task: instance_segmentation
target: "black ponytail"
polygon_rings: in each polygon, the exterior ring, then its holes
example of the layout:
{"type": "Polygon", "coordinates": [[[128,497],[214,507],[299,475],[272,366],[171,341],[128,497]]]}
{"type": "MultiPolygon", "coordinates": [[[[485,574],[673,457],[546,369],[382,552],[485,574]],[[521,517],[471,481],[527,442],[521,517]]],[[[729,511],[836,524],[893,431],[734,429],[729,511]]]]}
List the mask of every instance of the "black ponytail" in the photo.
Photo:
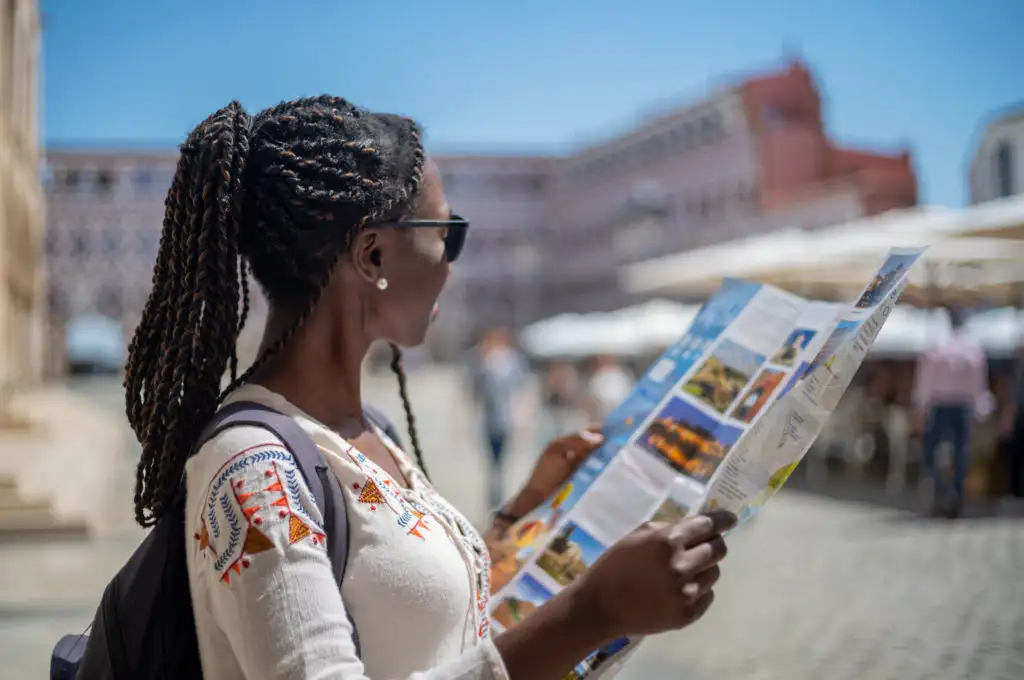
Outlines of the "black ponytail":
{"type": "MultiPolygon", "coordinates": [[[[278,355],[318,303],[334,265],[357,231],[369,222],[407,206],[420,186],[425,160],[418,126],[407,118],[363,112],[340,98],[324,96],[281,103],[251,118],[236,101],[207,118],[186,139],[168,195],[152,290],[130,345],[125,380],[127,417],[143,449],[136,475],[135,518],[141,526],[151,526],[165,513],[182,479],[185,463],[202,428],[212,418],[222,397],[278,355]],[[247,271],[249,267],[273,305],[290,306],[295,322],[239,377],[236,342],[249,310],[247,271]],[[231,386],[222,393],[219,387],[226,371],[232,376],[231,386]]],[[[416,458],[422,462],[400,366],[395,358],[416,458]]]]}
{"type": "Polygon", "coordinates": [[[409,438],[417,463],[424,475],[429,479],[429,473],[426,467],[419,441],[415,420],[407,390],[407,379],[402,362],[402,351],[396,344],[391,344],[392,359],[389,366],[398,379],[399,391],[406,417],[409,438]]]}

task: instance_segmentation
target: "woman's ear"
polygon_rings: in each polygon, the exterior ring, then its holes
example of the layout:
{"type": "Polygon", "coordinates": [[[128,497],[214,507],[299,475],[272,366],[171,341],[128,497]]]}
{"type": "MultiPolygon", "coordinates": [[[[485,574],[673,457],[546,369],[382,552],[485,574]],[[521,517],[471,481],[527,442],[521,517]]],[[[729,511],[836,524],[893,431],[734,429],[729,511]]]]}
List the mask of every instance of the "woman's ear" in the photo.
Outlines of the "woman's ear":
{"type": "Polygon", "coordinates": [[[375,284],[382,275],[383,258],[381,244],[381,235],[379,231],[372,229],[364,229],[356,234],[349,252],[350,259],[353,269],[359,278],[369,284],[375,284]]]}

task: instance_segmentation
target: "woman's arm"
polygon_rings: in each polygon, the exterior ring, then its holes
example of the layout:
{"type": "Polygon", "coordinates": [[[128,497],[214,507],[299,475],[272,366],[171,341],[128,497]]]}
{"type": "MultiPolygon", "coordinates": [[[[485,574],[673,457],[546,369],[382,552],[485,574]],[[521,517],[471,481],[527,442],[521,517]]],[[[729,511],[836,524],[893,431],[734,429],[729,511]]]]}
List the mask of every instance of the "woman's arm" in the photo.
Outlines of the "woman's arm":
{"type": "Polygon", "coordinates": [[[504,662],[509,678],[513,680],[557,680],[564,677],[581,660],[615,637],[602,634],[595,624],[599,617],[589,615],[586,606],[576,595],[576,590],[572,587],[563,590],[521,622],[497,636],[494,643],[504,662]]]}
{"type": "MultiPolygon", "coordinates": [[[[216,668],[232,657],[248,680],[370,680],[354,648],[352,628],[322,540],[322,519],[293,458],[280,441],[259,428],[234,428],[215,438],[196,457],[215,456],[221,469],[200,479],[198,474],[188,475],[190,498],[189,529],[199,537],[190,541],[189,562],[197,618],[196,623],[206,666],[216,668]],[[281,514],[283,493],[289,504],[311,531],[301,539],[292,529],[287,512],[281,514]],[[290,481],[282,491],[278,474],[290,481]],[[214,525],[210,524],[208,508],[213,508],[214,525]]],[[[560,678],[603,640],[569,589],[532,614],[523,626],[468,650],[463,656],[401,680],[539,680],[560,678]]],[[[387,625],[387,621],[365,621],[360,626],[387,625]]]]}

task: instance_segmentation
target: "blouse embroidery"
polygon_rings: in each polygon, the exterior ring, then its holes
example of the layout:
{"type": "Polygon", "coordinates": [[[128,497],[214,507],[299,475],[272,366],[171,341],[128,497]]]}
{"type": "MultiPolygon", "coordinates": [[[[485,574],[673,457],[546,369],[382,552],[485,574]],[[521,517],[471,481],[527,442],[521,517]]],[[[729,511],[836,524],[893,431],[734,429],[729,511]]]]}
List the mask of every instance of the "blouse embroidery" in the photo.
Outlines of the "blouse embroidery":
{"type": "Polygon", "coordinates": [[[276,548],[281,549],[307,539],[314,545],[323,546],[326,536],[320,524],[312,515],[319,515],[311,494],[300,481],[296,463],[291,453],[269,443],[248,448],[236,454],[226,462],[211,484],[204,505],[207,511],[193,537],[198,543],[199,553],[208,558],[208,566],[216,572],[221,582],[230,586],[232,572],[239,575],[242,569],[249,567],[254,556],[276,548]]]}

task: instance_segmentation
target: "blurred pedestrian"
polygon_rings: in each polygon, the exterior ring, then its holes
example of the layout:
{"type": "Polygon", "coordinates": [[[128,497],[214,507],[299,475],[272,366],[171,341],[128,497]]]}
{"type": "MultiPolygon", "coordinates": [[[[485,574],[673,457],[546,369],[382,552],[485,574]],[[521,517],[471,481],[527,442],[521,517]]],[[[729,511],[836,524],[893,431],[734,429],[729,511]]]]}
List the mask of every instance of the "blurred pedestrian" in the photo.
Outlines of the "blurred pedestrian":
{"type": "Polygon", "coordinates": [[[965,317],[960,309],[948,309],[952,328],[950,336],[941,344],[925,353],[918,362],[913,393],[914,406],[923,430],[922,452],[925,466],[934,483],[932,514],[956,517],[962,512],[970,454],[972,421],[986,419],[993,411],[993,397],[988,386],[988,370],[986,354],[982,346],[964,327],[965,317]],[[937,466],[936,456],[939,445],[947,439],[953,447],[953,480],[948,482],[937,466]]]}
{"type": "Polygon", "coordinates": [[[1007,414],[1004,430],[1006,436],[1006,456],[1008,464],[1009,488],[1010,494],[1017,498],[1024,498],[1024,341],[1017,348],[1014,368],[1012,402],[1007,410],[1007,414]]]}
{"type": "Polygon", "coordinates": [[[515,429],[515,400],[525,376],[525,363],[519,352],[513,347],[509,330],[502,327],[495,327],[485,332],[478,346],[473,371],[473,386],[474,398],[481,405],[484,431],[490,456],[489,477],[489,498],[491,507],[497,507],[502,498],[502,479],[504,456],[508,442],[515,429]]]}
{"type": "Polygon", "coordinates": [[[589,417],[593,423],[603,423],[609,414],[625,400],[635,386],[635,379],[632,373],[622,365],[616,357],[609,355],[601,355],[594,358],[592,370],[589,379],[587,389],[588,395],[589,417]]]}
{"type": "Polygon", "coordinates": [[[542,399],[543,409],[541,414],[544,424],[541,429],[542,441],[545,442],[581,428],[586,424],[586,417],[582,409],[582,387],[580,377],[576,368],[572,363],[562,360],[555,360],[548,366],[542,388],[542,399]]]}

